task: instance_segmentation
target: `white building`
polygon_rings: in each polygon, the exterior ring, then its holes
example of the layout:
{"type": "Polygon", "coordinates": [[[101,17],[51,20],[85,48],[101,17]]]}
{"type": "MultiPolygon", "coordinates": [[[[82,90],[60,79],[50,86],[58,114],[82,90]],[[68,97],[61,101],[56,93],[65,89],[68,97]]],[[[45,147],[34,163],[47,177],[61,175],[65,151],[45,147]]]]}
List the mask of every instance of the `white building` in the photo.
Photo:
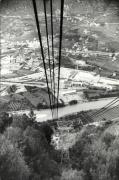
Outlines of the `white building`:
{"type": "Polygon", "coordinates": [[[64,82],[64,87],[66,88],[75,86],[76,87],[84,87],[88,85],[92,85],[93,86],[105,88],[109,89],[113,89],[114,86],[119,86],[119,81],[118,79],[114,79],[110,78],[102,77],[99,75],[98,75],[94,72],[85,71],[81,70],[76,70],[68,68],[63,68],[62,66],[60,76],[61,80],[65,80],[62,83],[64,82]]]}

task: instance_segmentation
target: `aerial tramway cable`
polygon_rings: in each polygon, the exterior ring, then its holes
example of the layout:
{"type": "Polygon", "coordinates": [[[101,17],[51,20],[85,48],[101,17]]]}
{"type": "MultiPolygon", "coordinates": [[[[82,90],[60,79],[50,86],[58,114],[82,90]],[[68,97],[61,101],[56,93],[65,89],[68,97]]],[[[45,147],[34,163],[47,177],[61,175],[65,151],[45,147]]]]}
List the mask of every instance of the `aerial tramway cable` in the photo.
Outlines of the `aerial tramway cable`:
{"type": "Polygon", "coordinates": [[[32,1],[34,12],[36,23],[38,33],[39,43],[40,41],[41,52],[43,63],[45,74],[47,86],[49,98],[50,104],[50,108],[52,113],[52,117],[53,115],[51,103],[50,91],[49,86],[48,80],[46,67],[44,53],[42,42],[41,34],[40,29],[39,21],[37,9],[36,0],[32,0],[32,1]]]}
{"type": "Polygon", "coordinates": [[[44,8],[45,19],[46,29],[47,45],[48,49],[48,53],[49,61],[48,60],[49,64],[50,74],[51,85],[51,89],[52,89],[52,85],[51,72],[51,65],[50,52],[49,40],[48,27],[47,17],[47,13],[46,10],[47,12],[46,8],[46,4],[45,0],[43,0],[44,8]]]}
{"type": "Polygon", "coordinates": [[[60,74],[61,60],[62,45],[63,28],[63,19],[64,5],[64,0],[61,0],[61,4],[60,19],[60,33],[59,48],[59,58],[58,59],[59,61],[58,66],[59,64],[58,69],[58,81],[57,96],[57,119],[58,117],[58,109],[59,105],[58,107],[59,103],[59,93],[60,79],[60,74]]]}
{"type": "MultiPolygon", "coordinates": [[[[44,52],[43,48],[41,35],[39,22],[37,8],[36,4],[36,0],[32,0],[34,12],[38,34],[41,50],[42,60],[43,58],[43,63],[45,74],[47,86],[49,96],[50,106],[52,112],[53,114],[52,103],[50,93],[49,84],[47,74],[46,66],[45,61],[44,52]]],[[[57,95],[57,118],[58,116],[59,97],[59,93],[60,79],[60,75],[61,59],[61,54],[62,44],[62,40],[63,30],[62,32],[63,26],[63,18],[64,4],[64,0],[61,0],[61,4],[60,19],[60,34],[59,45],[59,49],[58,66],[58,78],[57,95]]],[[[53,12],[52,4],[52,0],[50,0],[51,16],[51,24],[52,40],[52,51],[53,67],[53,79],[54,91],[53,89],[54,93],[54,104],[55,102],[55,81],[54,64],[54,49],[53,32],[53,15],[52,10],[53,12]]],[[[45,0],[43,0],[44,8],[45,17],[46,29],[47,42],[48,48],[49,64],[50,74],[50,78],[52,78],[51,75],[51,67],[50,50],[49,42],[48,27],[47,16],[45,0]]],[[[51,83],[52,85],[52,81],[51,79],[51,83]]],[[[51,84],[51,88],[52,90],[52,86],[51,84]]]]}
{"type": "MultiPolygon", "coordinates": [[[[51,65],[50,50],[49,42],[48,27],[47,15],[46,8],[46,2],[47,1],[43,0],[44,8],[45,18],[46,30],[47,42],[48,48],[49,64],[50,73],[51,85],[51,89],[53,94],[52,97],[52,105],[54,104],[55,106],[55,73],[54,68],[55,70],[54,54],[54,44],[53,33],[54,35],[53,31],[54,33],[53,22],[53,7],[52,0],[50,0],[50,6],[51,22],[51,35],[52,39],[51,37],[52,43],[52,63],[51,65]]],[[[53,110],[53,115],[55,110],[51,109],[53,110]]]]}
{"type": "MultiPolygon", "coordinates": [[[[46,2],[47,1],[43,0],[44,10],[45,18],[46,32],[47,43],[48,51],[48,55],[49,59],[48,59],[50,74],[50,80],[51,86],[51,90],[53,90],[53,86],[52,75],[51,60],[50,55],[50,49],[49,40],[48,27],[47,14],[46,6],[46,2]]],[[[52,100],[51,104],[53,104],[53,95],[51,99],[52,100]]]]}
{"type": "Polygon", "coordinates": [[[50,0],[50,4],[51,18],[51,27],[52,41],[52,53],[53,67],[53,89],[54,87],[53,91],[54,95],[53,102],[55,106],[55,70],[54,72],[55,68],[54,55],[54,41],[53,37],[54,33],[53,20],[53,5],[52,0],[50,0]]]}
{"type": "Polygon", "coordinates": [[[110,107],[114,107],[114,103],[115,105],[119,100],[118,98],[117,100],[113,101],[113,102],[108,104],[102,108],[97,112],[95,112],[92,116],[91,114],[91,118],[92,118],[99,116],[102,112],[104,115],[105,111],[107,111],[110,107]]]}

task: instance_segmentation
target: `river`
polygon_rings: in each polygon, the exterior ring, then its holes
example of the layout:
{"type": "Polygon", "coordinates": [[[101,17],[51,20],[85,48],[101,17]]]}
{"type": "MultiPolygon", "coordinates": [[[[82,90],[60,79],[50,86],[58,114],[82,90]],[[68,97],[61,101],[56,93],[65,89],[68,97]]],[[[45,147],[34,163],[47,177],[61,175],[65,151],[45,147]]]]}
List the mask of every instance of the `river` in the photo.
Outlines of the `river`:
{"type": "MultiPolygon", "coordinates": [[[[79,104],[69,106],[69,105],[64,107],[60,107],[58,110],[58,117],[63,117],[63,116],[78,112],[83,111],[91,110],[96,109],[102,108],[103,107],[109,103],[114,99],[116,98],[106,98],[108,99],[103,99],[96,101],[87,102],[83,103],[77,103],[79,104]]],[[[52,113],[50,109],[44,109],[40,110],[36,110],[34,111],[36,115],[36,121],[39,122],[50,120],[52,119],[52,113]]],[[[24,113],[29,114],[29,111],[27,110],[23,111],[12,112],[14,113],[12,114],[20,114],[24,113]]],[[[57,109],[54,109],[54,114],[53,118],[56,118],[57,117],[56,113],[57,115],[57,109]]],[[[119,104],[119,102],[118,102],[114,104],[114,106],[118,104],[119,104]]]]}

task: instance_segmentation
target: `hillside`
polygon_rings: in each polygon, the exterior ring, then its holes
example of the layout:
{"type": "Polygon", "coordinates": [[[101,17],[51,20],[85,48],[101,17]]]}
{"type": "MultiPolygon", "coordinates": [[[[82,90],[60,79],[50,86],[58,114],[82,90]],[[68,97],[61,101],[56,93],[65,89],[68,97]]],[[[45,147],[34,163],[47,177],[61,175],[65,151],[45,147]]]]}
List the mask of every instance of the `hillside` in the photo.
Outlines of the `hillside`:
{"type": "MultiPolygon", "coordinates": [[[[36,0],[37,4],[39,21],[41,29],[46,66],[50,88],[48,93],[40,47],[32,3],[30,0],[2,0],[0,16],[1,18],[1,29],[0,31],[1,41],[0,84],[0,176],[0,180],[119,180],[119,102],[117,98],[119,95],[119,3],[115,0],[65,0],[63,26],[63,35],[61,65],[59,102],[57,100],[57,89],[54,93],[50,77],[53,72],[49,70],[48,52],[45,21],[42,0],[36,0]],[[62,106],[59,110],[56,108],[57,103],[62,106]],[[49,99],[49,95],[51,98],[51,105],[49,99]],[[50,105],[53,108],[51,113],[50,105]]],[[[54,55],[55,73],[55,88],[57,88],[58,79],[57,74],[58,70],[59,36],[60,23],[59,18],[60,0],[53,0],[54,55]]],[[[48,25],[50,52],[52,47],[51,38],[51,33],[50,0],[46,0],[47,5],[48,25]]],[[[50,54],[51,61],[53,59],[52,54],[50,54]]],[[[50,67],[53,67],[53,60],[50,67]]]]}
{"type": "MultiPolygon", "coordinates": [[[[64,19],[63,32],[63,51],[64,55],[69,57],[73,54],[74,60],[78,54],[78,58],[83,60],[89,64],[93,66],[97,66],[105,69],[106,68],[107,73],[111,74],[116,71],[117,73],[119,70],[119,54],[118,56],[119,48],[119,30],[118,7],[118,3],[111,1],[77,1],[73,2],[73,0],[69,1],[65,1],[64,19]],[[110,57],[111,53],[113,56],[113,53],[116,53],[116,57],[110,57]],[[96,51],[100,56],[95,55],[96,51]]],[[[34,18],[33,12],[33,8],[31,2],[25,0],[21,1],[11,0],[13,1],[3,1],[1,15],[1,45],[2,51],[4,56],[11,54],[13,54],[17,46],[16,42],[20,42],[18,49],[20,49],[23,45],[23,41],[26,45],[29,41],[33,44],[36,38],[37,42],[37,31],[34,18]]],[[[59,44],[59,10],[58,10],[60,6],[59,1],[55,1],[53,5],[54,11],[54,41],[56,50],[58,50],[59,44]]],[[[37,1],[37,5],[38,9],[40,22],[41,26],[41,30],[44,40],[43,44],[46,48],[46,41],[45,24],[42,3],[41,1],[37,1]]],[[[50,17],[48,17],[49,34],[51,33],[50,22],[50,17]]],[[[49,15],[49,2],[47,2],[47,11],[49,15]]],[[[23,54],[24,50],[19,51],[19,56],[23,54]]],[[[34,50],[26,50],[26,57],[29,52],[34,50]]],[[[36,45],[36,52],[39,47],[40,46],[36,45]]],[[[24,62],[26,62],[26,58],[25,56],[24,62]]],[[[63,66],[63,60],[62,63],[63,66]]]]}

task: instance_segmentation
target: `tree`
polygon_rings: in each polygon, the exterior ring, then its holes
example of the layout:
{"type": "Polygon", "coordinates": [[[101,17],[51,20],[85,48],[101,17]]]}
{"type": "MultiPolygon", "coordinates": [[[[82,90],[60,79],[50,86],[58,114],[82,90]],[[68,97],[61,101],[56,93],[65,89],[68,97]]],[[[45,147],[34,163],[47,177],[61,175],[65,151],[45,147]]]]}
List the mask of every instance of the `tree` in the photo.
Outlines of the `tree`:
{"type": "Polygon", "coordinates": [[[25,147],[25,152],[24,152],[26,156],[29,156],[30,158],[37,155],[38,154],[43,152],[41,151],[43,151],[48,148],[48,144],[46,139],[43,133],[36,129],[30,126],[29,125],[23,133],[24,144],[26,148],[25,147]]]}
{"type": "Polygon", "coordinates": [[[3,133],[6,128],[7,127],[11,125],[13,118],[8,116],[10,115],[9,114],[5,112],[4,112],[0,114],[0,133],[3,133]]]}
{"type": "Polygon", "coordinates": [[[23,142],[23,132],[21,128],[17,127],[11,127],[13,126],[9,127],[8,127],[4,133],[4,135],[14,146],[20,148],[18,149],[23,150],[23,146],[22,148],[23,142]]]}
{"type": "Polygon", "coordinates": [[[41,124],[40,128],[42,132],[45,136],[47,140],[47,141],[50,145],[51,142],[51,140],[53,133],[53,129],[50,127],[51,126],[46,123],[42,123],[42,126],[41,124]]]}
{"type": "Polygon", "coordinates": [[[22,154],[10,141],[5,138],[5,136],[1,135],[0,138],[0,178],[3,180],[24,180],[28,180],[30,175],[29,169],[25,162],[22,154]]]}
{"type": "Polygon", "coordinates": [[[26,180],[29,178],[33,180],[49,180],[50,178],[56,180],[56,177],[59,178],[60,174],[59,166],[56,159],[56,153],[54,148],[50,145],[51,139],[53,132],[52,128],[46,123],[43,123],[39,124],[36,122],[32,121],[32,119],[27,116],[25,114],[21,116],[15,116],[11,125],[4,130],[4,134],[0,136],[0,170],[1,180],[5,179],[10,180],[26,180]],[[9,178],[5,177],[9,174],[9,178]]]}
{"type": "Polygon", "coordinates": [[[28,126],[32,126],[33,124],[33,122],[31,118],[30,118],[25,114],[21,115],[23,116],[14,116],[13,119],[12,126],[14,127],[18,127],[22,129],[23,130],[25,130],[28,126]]]}
{"type": "Polygon", "coordinates": [[[16,85],[12,85],[8,87],[10,88],[7,89],[8,94],[12,96],[16,91],[17,90],[17,86],[16,85]]]}

